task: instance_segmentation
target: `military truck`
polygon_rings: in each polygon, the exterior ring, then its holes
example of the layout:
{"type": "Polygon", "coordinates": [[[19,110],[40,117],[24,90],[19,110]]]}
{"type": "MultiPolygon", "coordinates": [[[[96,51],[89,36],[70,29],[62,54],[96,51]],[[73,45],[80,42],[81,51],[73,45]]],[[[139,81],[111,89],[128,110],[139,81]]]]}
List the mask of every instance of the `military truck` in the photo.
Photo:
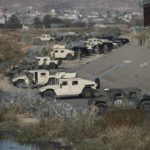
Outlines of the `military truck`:
{"type": "Polygon", "coordinates": [[[51,52],[51,56],[53,56],[53,58],[58,59],[64,59],[71,60],[75,58],[75,54],[74,51],[67,49],[66,49],[64,45],[54,45],[52,49],[54,50],[51,52]]]}
{"type": "Polygon", "coordinates": [[[131,109],[141,109],[145,111],[146,112],[150,112],[150,95],[144,94],[146,95],[142,95],[142,90],[137,88],[118,88],[116,89],[105,89],[105,91],[103,94],[88,101],[89,108],[90,112],[96,114],[96,115],[100,115],[104,112],[106,111],[120,109],[118,110],[131,109]]]}
{"type": "Polygon", "coordinates": [[[107,46],[107,50],[109,51],[112,50],[112,49],[117,47],[117,44],[112,42],[113,41],[111,41],[107,39],[98,39],[103,43],[104,47],[107,46]]]}
{"type": "Polygon", "coordinates": [[[57,66],[60,66],[62,64],[62,60],[61,59],[59,60],[54,60],[49,57],[36,57],[36,59],[38,63],[39,68],[51,69],[55,69],[59,67],[57,66]]]}
{"type": "Polygon", "coordinates": [[[85,41],[87,48],[88,49],[92,51],[94,53],[99,50],[99,49],[103,44],[103,42],[96,38],[92,38],[88,39],[87,41],[85,41]]]}
{"type": "Polygon", "coordinates": [[[45,86],[39,89],[40,94],[44,97],[52,99],[54,99],[57,97],[76,96],[78,96],[78,95],[84,98],[89,98],[93,97],[96,90],[100,88],[100,83],[99,79],[96,79],[94,83],[94,81],[92,81],[80,78],[74,77],[72,78],[61,78],[57,80],[57,84],[53,85],[55,86],[49,85],[45,86]]]}
{"type": "Polygon", "coordinates": [[[93,53],[93,48],[89,49],[88,48],[84,41],[79,40],[81,41],[76,41],[67,43],[66,46],[67,48],[73,50],[75,52],[75,56],[79,59],[79,54],[80,56],[80,57],[89,56],[93,53]]]}
{"type": "Polygon", "coordinates": [[[37,37],[34,39],[44,42],[46,42],[55,40],[55,38],[50,36],[49,34],[43,34],[39,37],[37,37]]]}
{"type": "Polygon", "coordinates": [[[55,84],[55,79],[57,79],[65,77],[71,78],[69,77],[75,77],[76,75],[76,73],[71,73],[59,72],[55,74],[50,73],[50,71],[46,70],[29,70],[31,71],[26,71],[24,75],[17,76],[12,79],[12,84],[17,87],[20,88],[27,88],[29,87],[34,88],[48,84],[55,84]]]}
{"type": "Polygon", "coordinates": [[[10,68],[10,71],[5,73],[5,75],[9,77],[11,79],[16,75],[18,75],[22,72],[26,70],[33,70],[38,69],[38,65],[36,61],[24,61],[20,64],[10,68]]]}

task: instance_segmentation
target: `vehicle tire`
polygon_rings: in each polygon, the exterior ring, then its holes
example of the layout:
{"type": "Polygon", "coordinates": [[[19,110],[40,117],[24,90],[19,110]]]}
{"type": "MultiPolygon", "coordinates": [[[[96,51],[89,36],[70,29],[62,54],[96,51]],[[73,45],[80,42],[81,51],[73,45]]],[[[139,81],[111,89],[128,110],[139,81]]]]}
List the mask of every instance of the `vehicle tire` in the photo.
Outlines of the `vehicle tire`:
{"type": "Polygon", "coordinates": [[[141,109],[146,112],[150,112],[150,103],[148,102],[144,102],[146,103],[141,104],[141,109]]]}
{"type": "Polygon", "coordinates": [[[19,88],[27,88],[27,85],[24,80],[19,80],[15,82],[15,86],[19,88]]]}
{"type": "Polygon", "coordinates": [[[98,109],[98,115],[102,115],[107,109],[108,108],[104,105],[100,104],[97,105],[98,109]]]}
{"type": "Polygon", "coordinates": [[[66,57],[67,60],[73,60],[73,56],[70,54],[69,53],[66,57]]]}
{"type": "Polygon", "coordinates": [[[55,69],[56,68],[56,64],[54,63],[50,63],[49,65],[49,69],[55,69]]]}
{"type": "Polygon", "coordinates": [[[93,105],[90,107],[89,108],[89,112],[91,116],[99,116],[103,114],[107,109],[105,105],[99,104],[101,105],[93,105]]]}
{"type": "Polygon", "coordinates": [[[58,65],[55,65],[55,69],[58,69],[58,65]]]}
{"type": "Polygon", "coordinates": [[[100,89],[101,85],[100,87],[100,80],[101,79],[97,78],[96,77],[95,82],[97,85],[96,89],[100,89]]]}
{"type": "Polygon", "coordinates": [[[94,93],[92,89],[90,88],[85,88],[82,92],[82,97],[85,98],[92,98],[93,97],[93,93],[94,93]]]}
{"type": "Polygon", "coordinates": [[[44,98],[49,98],[47,99],[53,100],[57,97],[56,96],[55,92],[51,90],[48,90],[44,92],[43,95],[44,98]]]}

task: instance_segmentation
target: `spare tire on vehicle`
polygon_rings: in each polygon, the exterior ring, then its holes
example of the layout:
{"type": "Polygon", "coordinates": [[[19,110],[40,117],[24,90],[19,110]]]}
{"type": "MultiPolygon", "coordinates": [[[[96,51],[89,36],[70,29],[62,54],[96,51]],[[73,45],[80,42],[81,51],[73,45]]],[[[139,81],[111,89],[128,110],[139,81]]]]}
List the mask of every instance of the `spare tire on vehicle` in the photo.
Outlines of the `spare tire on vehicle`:
{"type": "Polygon", "coordinates": [[[53,62],[49,64],[48,68],[51,69],[55,69],[56,68],[56,64],[53,62]]]}
{"type": "Polygon", "coordinates": [[[101,85],[100,84],[100,80],[101,79],[97,78],[96,77],[95,82],[97,85],[96,89],[100,89],[101,85]]]}

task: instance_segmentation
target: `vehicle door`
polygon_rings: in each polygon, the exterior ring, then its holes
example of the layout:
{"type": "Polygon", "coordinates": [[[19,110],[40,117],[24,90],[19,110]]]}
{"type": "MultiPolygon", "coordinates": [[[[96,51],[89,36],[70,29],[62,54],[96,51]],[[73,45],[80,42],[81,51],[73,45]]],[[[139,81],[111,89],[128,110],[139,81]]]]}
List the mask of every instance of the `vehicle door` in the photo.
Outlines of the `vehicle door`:
{"type": "Polygon", "coordinates": [[[43,61],[43,66],[44,66],[48,65],[47,60],[45,57],[43,61]]]}
{"type": "Polygon", "coordinates": [[[37,84],[41,84],[39,85],[43,84],[46,84],[48,81],[47,74],[44,72],[38,72],[38,79],[37,84]]]}
{"type": "Polygon", "coordinates": [[[139,99],[138,94],[135,90],[135,92],[129,92],[129,98],[128,107],[131,108],[136,108],[136,107],[139,103],[139,99]]]}
{"type": "Polygon", "coordinates": [[[59,88],[57,90],[57,95],[71,95],[70,92],[71,91],[70,88],[70,82],[68,81],[60,81],[59,84],[59,88]]]}
{"type": "Polygon", "coordinates": [[[55,55],[54,58],[60,58],[59,50],[55,49],[53,54],[55,55]]]}
{"type": "Polygon", "coordinates": [[[81,94],[83,88],[81,86],[81,82],[78,80],[72,80],[71,83],[71,89],[70,87],[71,92],[69,92],[73,95],[76,95],[81,94]]]}
{"type": "Polygon", "coordinates": [[[37,61],[39,66],[41,66],[43,62],[43,60],[41,59],[36,59],[36,61],[37,61]]]}
{"type": "Polygon", "coordinates": [[[112,105],[112,107],[116,109],[116,108],[121,109],[126,109],[128,104],[128,100],[124,93],[121,91],[117,91],[119,92],[114,92],[113,95],[112,102],[113,100],[112,105]]]}
{"type": "Polygon", "coordinates": [[[62,49],[58,52],[60,52],[60,58],[65,58],[66,56],[65,50],[63,49],[62,49]]]}

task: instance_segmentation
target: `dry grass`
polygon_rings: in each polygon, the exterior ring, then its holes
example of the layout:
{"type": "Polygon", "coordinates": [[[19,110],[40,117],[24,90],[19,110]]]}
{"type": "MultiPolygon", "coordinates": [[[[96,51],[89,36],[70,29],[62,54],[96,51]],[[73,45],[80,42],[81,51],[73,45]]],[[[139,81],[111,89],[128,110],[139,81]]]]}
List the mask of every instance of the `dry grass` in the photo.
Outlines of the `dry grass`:
{"type": "Polygon", "coordinates": [[[21,43],[21,38],[22,34],[21,33],[5,31],[1,31],[0,34],[0,64],[4,64],[0,66],[1,68],[0,72],[2,73],[2,72],[6,71],[7,67],[9,67],[11,65],[16,65],[20,60],[21,59],[25,56],[25,52],[22,50],[25,46],[21,43]]]}
{"type": "Polygon", "coordinates": [[[0,115],[1,121],[8,121],[8,122],[12,121],[16,123],[16,130],[19,128],[21,131],[17,137],[18,141],[25,143],[29,143],[45,141],[56,141],[60,138],[66,144],[72,143],[72,146],[79,150],[92,150],[90,149],[99,150],[140,150],[149,150],[150,142],[150,116],[141,111],[135,110],[122,111],[106,112],[103,116],[96,118],[86,117],[76,120],[69,120],[56,117],[51,119],[45,118],[41,118],[40,122],[35,124],[21,125],[18,127],[17,116],[25,114],[26,110],[22,105],[18,103],[10,106],[9,108],[4,108],[0,115]]]}
{"type": "Polygon", "coordinates": [[[30,126],[30,128],[23,129],[23,132],[19,136],[19,140],[26,142],[35,142],[43,140],[44,141],[55,140],[61,138],[65,139],[68,143],[72,142],[77,149],[80,150],[89,149],[93,147],[93,149],[98,150],[100,146],[102,150],[109,149],[115,150],[120,149],[124,150],[127,149],[132,150],[136,149],[143,150],[147,148],[150,143],[149,138],[150,140],[150,120],[145,118],[148,116],[142,112],[136,111],[118,111],[106,113],[103,117],[95,118],[83,118],[79,120],[74,121],[68,120],[64,120],[60,118],[46,119],[42,119],[40,123],[37,125],[30,126]],[[118,118],[117,116],[118,113],[118,118]]]}

